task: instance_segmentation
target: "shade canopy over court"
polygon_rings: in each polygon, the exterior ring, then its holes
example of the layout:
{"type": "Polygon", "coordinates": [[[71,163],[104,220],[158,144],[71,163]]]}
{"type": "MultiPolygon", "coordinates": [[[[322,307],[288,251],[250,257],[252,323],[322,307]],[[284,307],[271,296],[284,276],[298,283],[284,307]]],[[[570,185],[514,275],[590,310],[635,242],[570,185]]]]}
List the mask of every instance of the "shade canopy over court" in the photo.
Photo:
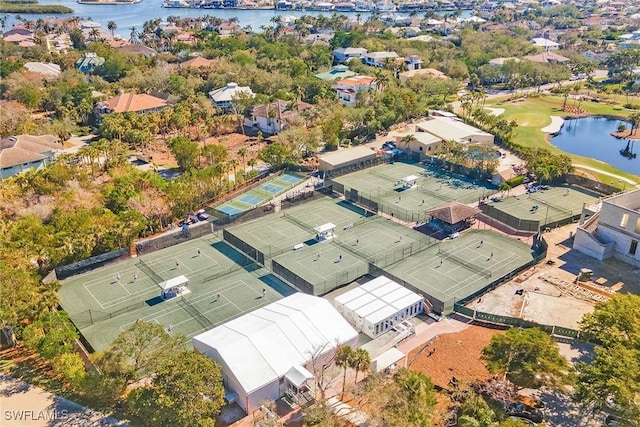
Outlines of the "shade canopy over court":
{"type": "Polygon", "coordinates": [[[458,203],[459,202],[450,202],[445,205],[428,211],[426,213],[433,218],[437,219],[451,225],[453,225],[471,218],[480,213],[479,209],[458,203]]]}
{"type": "Polygon", "coordinates": [[[410,188],[416,186],[417,184],[418,177],[414,175],[409,175],[407,176],[402,178],[402,184],[404,188],[410,188]]]}
{"type": "Polygon", "coordinates": [[[163,282],[158,283],[158,285],[161,289],[162,291],[166,291],[175,287],[178,287],[188,283],[188,279],[183,275],[181,275],[163,282]]]}
{"type": "Polygon", "coordinates": [[[294,383],[301,384],[311,368],[308,366],[303,370],[297,367],[304,367],[314,358],[332,352],[336,346],[344,344],[354,346],[357,342],[358,334],[326,299],[300,293],[295,294],[242,316],[194,337],[193,344],[197,351],[210,357],[221,365],[226,387],[239,395],[238,404],[249,413],[260,406],[260,401],[282,397],[280,379],[288,375],[294,383]]]}

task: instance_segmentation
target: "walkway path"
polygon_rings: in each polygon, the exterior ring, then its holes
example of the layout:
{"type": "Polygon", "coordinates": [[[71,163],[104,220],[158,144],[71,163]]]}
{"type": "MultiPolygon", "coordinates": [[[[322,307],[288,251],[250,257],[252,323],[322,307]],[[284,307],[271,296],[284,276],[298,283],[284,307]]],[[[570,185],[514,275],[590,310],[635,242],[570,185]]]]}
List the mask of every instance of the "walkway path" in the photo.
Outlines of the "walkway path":
{"type": "Polygon", "coordinates": [[[63,398],[50,393],[40,388],[9,376],[0,375],[0,409],[2,420],[0,424],[15,427],[51,427],[55,426],[64,427],[120,426],[124,427],[128,425],[94,410],[82,406],[63,398]]]}
{"type": "Polygon", "coordinates": [[[634,186],[638,186],[639,184],[637,182],[622,176],[609,172],[589,166],[581,164],[574,163],[571,165],[575,168],[582,169],[598,173],[604,175],[609,176],[616,179],[627,183],[634,186]]]}
{"type": "Polygon", "coordinates": [[[499,116],[505,112],[505,110],[504,108],[500,108],[484,107],[487,110],[489,110],[490,114],[497,117],[498,116],[499,116]]]}

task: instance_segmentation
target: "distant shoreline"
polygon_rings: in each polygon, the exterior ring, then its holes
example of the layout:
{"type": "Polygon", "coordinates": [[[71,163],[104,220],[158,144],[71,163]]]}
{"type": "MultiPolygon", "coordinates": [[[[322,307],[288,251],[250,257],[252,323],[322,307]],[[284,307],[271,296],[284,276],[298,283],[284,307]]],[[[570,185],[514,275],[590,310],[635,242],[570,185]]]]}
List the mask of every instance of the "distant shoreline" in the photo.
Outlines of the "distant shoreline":
{"type": "Polygon", "coordinates": [[[65,6],[59,5],[22,4],[12,3],[7,3],[0,1],[0,13],[15,14],[64,14],[73,13],[74,10],[65,6]]]}
{"type": "Polygon", "coordinates": [[[77,0],[78,5],[79,4],[104,5],[121,5],[134,4],[138,3],[143,0],[127,0],[123,1],[113,0],[77,0]]]}

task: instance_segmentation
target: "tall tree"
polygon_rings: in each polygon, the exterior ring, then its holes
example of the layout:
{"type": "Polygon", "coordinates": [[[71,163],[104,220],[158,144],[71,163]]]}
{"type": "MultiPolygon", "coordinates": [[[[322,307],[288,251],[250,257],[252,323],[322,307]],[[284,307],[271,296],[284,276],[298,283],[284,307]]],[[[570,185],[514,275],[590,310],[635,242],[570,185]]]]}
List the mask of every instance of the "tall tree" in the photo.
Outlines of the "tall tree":
{"type": "Polygon", "coordinates": [[[146,421],[149,425],[185,427],[200,426],[214,426],[216,417],[224,403],[224,389],[222,383],[222,377],[219,365],[209,358],[191,351],[185,351],[173,355],[164,360],[154,375],[151,386],[135,389],[129,395],[127,401],[129,407],[135,414],[146,421]]]}
{"type": "Polygon", "coordinates": [[[117,28],[117,25],[115,21],[109,21],[107,24],[107,28],[111,33],[112,37],[113,37],[117,28]]]}
{"type": "Polygon", "coordinates": [[[618,294],[606,302],[597,303],[593,313],[586,314],[581,323],[582,337],[589,339],[596,343],[595,356],[590,363],[581,362],[575,365],[578,372],[576,391],[576,399],[587,407],[598,409],[612,409],[628,420],[640,420],[640,296],[632,294],[618,294]]]}
{"type": "Polygon", "coordinates": [[[160,364],[167,358],[181,351],[182,341],[166,333],[162,325],[142,321],[138,321],[120,334],[107,350],[99,357],[98,364],[104,372],[125,378],[131,381],[140,379],[154,373],[160,364]]]}
{"type": "Polygon", "coordinates": [[[344,397],[344,394],[346,382],[346,377],[347,369],[352,366],[355,353],[352,347],[348,345],[340,345],[336,350],[335,361],[335,365],[343,369],[342,393],[342,397],[344,397]]]}
{"type": "Polygon", "coordinates": [[[497,334],[493,336],[489,345],[483,349],[483,358],[487,363],[488,368],[491,372],[503,374],[505,379],[510,380],[513,384],[525,387],[540,383],[556,383],[563,379],[569,368],[567,361],[559,352],[558,345],[545,332],[538,328],[531,328],[522,330],[517,328],[511,328],[504,334],[497,334]]]}

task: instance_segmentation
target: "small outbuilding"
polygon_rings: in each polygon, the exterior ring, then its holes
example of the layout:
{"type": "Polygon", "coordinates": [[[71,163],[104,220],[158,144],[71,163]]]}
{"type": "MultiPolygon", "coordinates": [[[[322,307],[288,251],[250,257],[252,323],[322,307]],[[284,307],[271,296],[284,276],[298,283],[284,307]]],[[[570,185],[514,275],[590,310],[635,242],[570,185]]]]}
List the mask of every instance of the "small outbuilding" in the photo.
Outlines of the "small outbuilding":
{"type": "Polygon", "coordinates": [[[359,331],[373,338],[380,336],[402,322],[411,318],[423,312],[423,297],[384,276],[381,276],[334,298],[334,306],[345,318],[352,325],[359,331]]]}
{"type": "Polygon", "coordinates": [[[364,167],[370,165],[372,161],[376,159],[376,152],[369,148],[364,146],[358,146],[353,148],[344,150],[339,150],[326,155],[321,156],[319,160],[319,171],[327,173],[329,176],[332,171],[348,167],[364,167]]]}
{"type": "Polygon", "coordinates": [[[454,232],[462,230],[466,228],[474,221],[475,217],[480,211],[479,209],[456,202],[450,202],[442,206],[428,211],[425,213],[430,216],[432,221],[438,222],[445,227],[447,231],[454,232]]]}

